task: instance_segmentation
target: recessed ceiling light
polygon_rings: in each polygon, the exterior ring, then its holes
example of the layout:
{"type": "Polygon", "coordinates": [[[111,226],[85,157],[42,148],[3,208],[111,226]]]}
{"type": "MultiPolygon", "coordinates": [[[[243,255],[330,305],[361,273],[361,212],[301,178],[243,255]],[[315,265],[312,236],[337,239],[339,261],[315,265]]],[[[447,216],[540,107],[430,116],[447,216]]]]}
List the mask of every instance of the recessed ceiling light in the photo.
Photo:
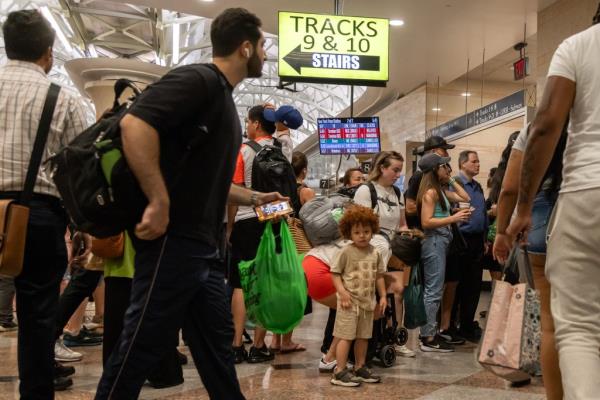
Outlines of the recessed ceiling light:
{"type": "Polygon", "coordinates": [[[441,111],[441,108],[435,107],[431,109],[433,110],[432,111],[436,112],[441,111]]]}
{"type": "Polygon", "coordinates": [[[204,2],[214,2],[214,0],[201,0],[204,2]]]}
{"type": "Polygon", "coordinates": [[[471,93],[469,92],[465,92],[461,93],[461,96],[466,97],[470,97],[471,95],[471,93]]]}
{"type": "Polygon", "coordinates": [[[404,21],[399,19],[393,19],[389,21],[389,24],[392,26],[402,26],[404,25],[404,21]]]}

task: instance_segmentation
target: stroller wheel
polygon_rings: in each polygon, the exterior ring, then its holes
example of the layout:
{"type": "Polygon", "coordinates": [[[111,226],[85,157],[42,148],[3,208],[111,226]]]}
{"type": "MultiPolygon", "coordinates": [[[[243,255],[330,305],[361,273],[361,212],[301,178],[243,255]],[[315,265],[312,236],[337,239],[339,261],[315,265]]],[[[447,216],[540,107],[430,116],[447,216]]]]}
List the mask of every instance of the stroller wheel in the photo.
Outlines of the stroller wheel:
{"type": "Polygon", "coordinates": [[[395,348],[391,345],[387,345],[382,347],[379,353],[379,358],[382,362],[383,366],[387,368],[392,366],[394,364],[396,357],[395,348]]]}
{"type": "Polygon", "coordinates": [[[396,342],[399,346],[402,346],[406,344],[408,340],[408,330],[404,327],[398,327],[396,330],[395,334],[396,342]]]}

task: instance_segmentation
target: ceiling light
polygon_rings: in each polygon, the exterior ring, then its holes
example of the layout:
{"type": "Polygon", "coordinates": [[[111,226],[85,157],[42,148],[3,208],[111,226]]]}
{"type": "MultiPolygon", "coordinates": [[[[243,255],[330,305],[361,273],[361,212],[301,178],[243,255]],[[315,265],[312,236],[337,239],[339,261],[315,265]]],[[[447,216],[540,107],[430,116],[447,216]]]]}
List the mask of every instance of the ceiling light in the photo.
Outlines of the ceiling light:
{"type": "Polygon", "coordinates": [[[471,93],[469,92],[465,92],[461,93],[461,96],[466,97],[470,97],[471,95],[471,93]]]}
{"type": "Polygon", "coordinates": [[[404,25],[404,21],[399,19],[392,19],[394,20],[390,20],[389,23],[392,26],[402,26],[404,25]]]}
{"type": "Polygon", "coordinates": [[[172,26],[172,64],[175,65],[179,63],[180,51],[179,52],[180,40],[180,25],[176,23],[175,22],[172,26]]]}
{"type": "Polygon", "coordinates": [[[204,2],[214,2],[214,0],[201,0],[204,2]]]}
{"type": "Polygon", "coordinates": [[[431,109],[433,110],[431,111],[437,112],[441,111],[441,108],[435,107],[431,109]]]}
{"type": "Polygon", "coordinates": [[[56,20],[47,6],[40,7],[40,11],[42,14],[51,25],[56,32],[59,39],[65,48],[70,52],[72,52],[72,47],[70,43],[64,33],[64,32],[56,20]]]}

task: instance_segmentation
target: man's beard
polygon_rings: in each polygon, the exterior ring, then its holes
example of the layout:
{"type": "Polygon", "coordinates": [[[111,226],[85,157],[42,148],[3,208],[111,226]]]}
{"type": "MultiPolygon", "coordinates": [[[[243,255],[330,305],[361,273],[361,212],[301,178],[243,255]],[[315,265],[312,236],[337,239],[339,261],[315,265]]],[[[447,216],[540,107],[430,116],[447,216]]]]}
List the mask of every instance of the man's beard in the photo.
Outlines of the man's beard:
{"type": "Polygon", "coordinates": [[[258,56],[256,50],[251,57],[249,59],[247,65],[247,76],[250,78],[258,78],[262,76],[262,68],[263,64],[258,56]]]}

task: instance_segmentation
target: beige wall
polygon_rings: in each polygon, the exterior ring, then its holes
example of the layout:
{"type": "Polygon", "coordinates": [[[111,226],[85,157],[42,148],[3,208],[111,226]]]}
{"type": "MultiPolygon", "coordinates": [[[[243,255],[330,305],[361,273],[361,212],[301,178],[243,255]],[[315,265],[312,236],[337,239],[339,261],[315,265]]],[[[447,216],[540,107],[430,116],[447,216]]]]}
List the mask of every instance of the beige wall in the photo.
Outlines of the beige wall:
{"type": "Polygon", "coordinates": [[[478,153],[481,165],[480,170],[480,174],[476,178],[485,190],[487,183],[487,177],[490,169],[497,166],[500,160],[501,154],[507,144],[510,134],[521,129],[524,125],[524,117],[520,117],[513,120],[505,122],[482,131],[451,141],[451,143],[456,145],[456,148],[449,151],[452,160],[451,165],[453,169],[453,174],[458,174],[458,157],[461,151],[468,150],[472,150],[478,153]]]}
{"type": "Polygon", "coordinates": [[[558,0],[550,6],[538,13],[538,33],[537,62],[538,80],[537,84],[538,94],[538,99],[541,99],[550,62],[555,51],[564,39],[591,26],[592,19],[598,7],[599,0],[558,0]]]}
{"type": "MultiPolygon", "coordinates": [[[[422,86],[409,94],[397,100],[376,114],[380,119],[382,146],[382,150],[394,150],[400,152],[408,161],[413,156],[409,153],[412,151],[411,142],[421,142],[425,140],[426,124],[426,87],[422,86]]],[[[413,173],[410,162],[406,163],[405,173],[409,176],[413,173]]]]}

